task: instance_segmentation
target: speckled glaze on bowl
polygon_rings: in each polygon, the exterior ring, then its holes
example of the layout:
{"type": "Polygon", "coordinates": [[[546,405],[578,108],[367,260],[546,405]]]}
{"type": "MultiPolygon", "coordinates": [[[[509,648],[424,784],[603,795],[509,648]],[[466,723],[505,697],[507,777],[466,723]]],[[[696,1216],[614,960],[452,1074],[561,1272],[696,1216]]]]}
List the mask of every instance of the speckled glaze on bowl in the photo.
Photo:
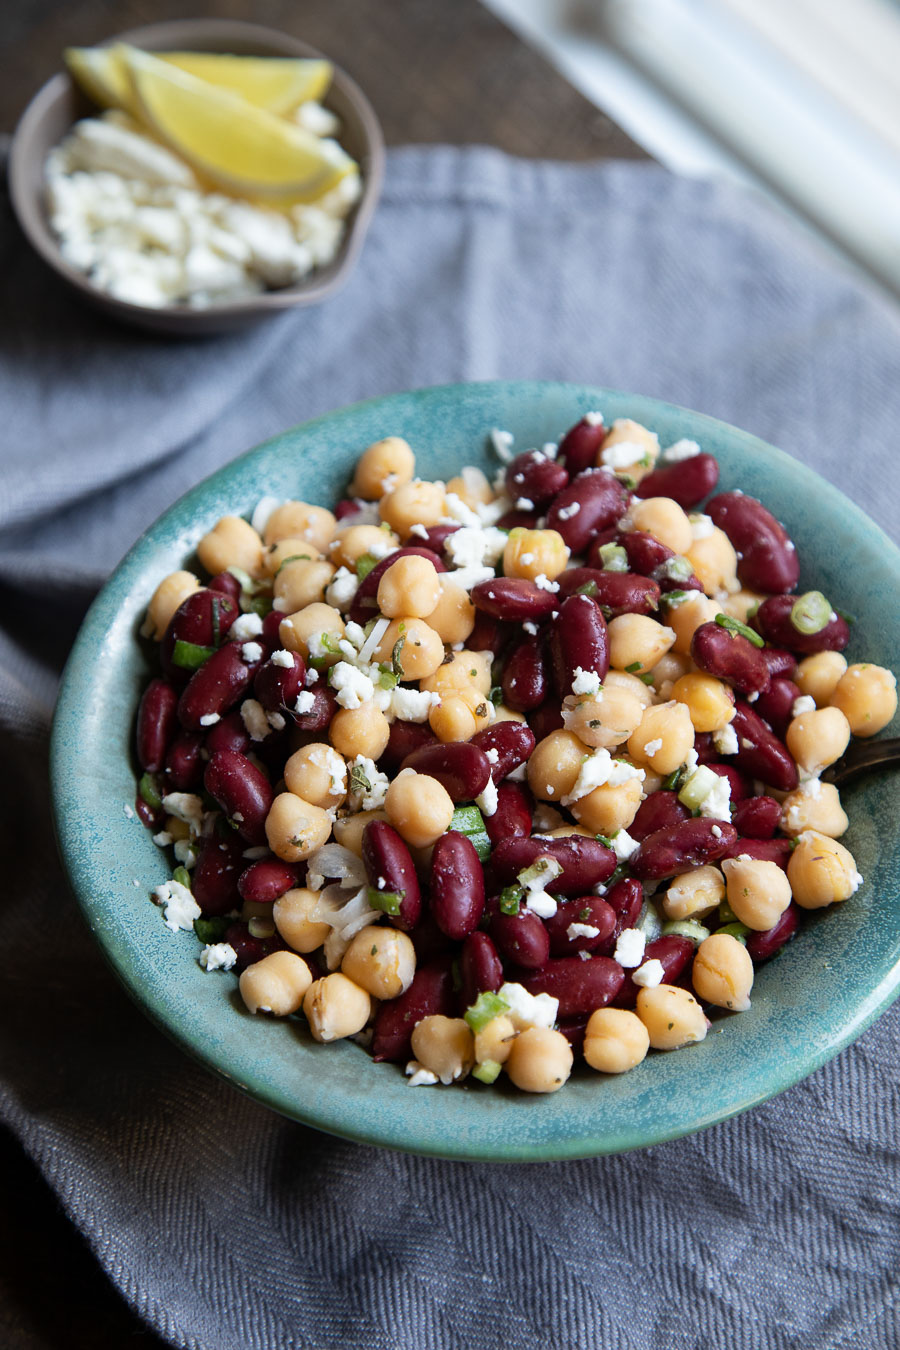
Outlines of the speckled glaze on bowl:
{"type": "Polygon", "coordinates": [[[849,655],[900,669],[900,552],[857,508],[810,470],[747,433],[693,412],[642,397],[576,385],[523,382],[438,387],[372,400],[287,431],[228,465],[183,497],[134,546],[94,602],[70,656],[57,707],[52,744],[52,777],[59,845],[87,922],[131,995],[181,1046],[259,1101],[304,1123],[360,1141],[444,1157],[498,1161],[551,1160],[623,1151],[684,1135],[752,1107],[800,1080],[858,1035],[896,996],[900,979],[900,904],[898,900],[898,824],[893,783],[879,773],[844,792],[852,827],[846,838],[866,882],[844,905],[810,916],[798,938],[758,974],[749,1013],[718,1017],[704,1043],[675,1054],[654,1054],[632,1073],[608,1079],[583,1069],[555,1096],[532,1098],[503,1085],[410,1090],[398,1066],[377,1065],[355,1044],[313,1044],[301,1019],[273,1022],[244,1012],[233,976],[202,972],[194,934],[170,934],[147,892],[170,875],[165,859],[142,826],[125,812],[136,792],[131,746],[136,703],[150,667],[136,636],[149,596],[161,577],[184,563],[202,534],[224,513],[248,513],[265,493],[331,505],[342,493],[355,459],[367,444],[390,433],[404,436],[415,447],[421,475],[448,478],[465,462],[496,471],[485,433],[495,426],[511,430],[521,449],[555,439],[587,410],[600,408],[608,419],[630,415],[658,432],[664,445],[689,436],[720,459],[723,490],[738,487],[762,498],[789,527],[802,559],[801,589],[816,586],[856,617],[849,655]]]}

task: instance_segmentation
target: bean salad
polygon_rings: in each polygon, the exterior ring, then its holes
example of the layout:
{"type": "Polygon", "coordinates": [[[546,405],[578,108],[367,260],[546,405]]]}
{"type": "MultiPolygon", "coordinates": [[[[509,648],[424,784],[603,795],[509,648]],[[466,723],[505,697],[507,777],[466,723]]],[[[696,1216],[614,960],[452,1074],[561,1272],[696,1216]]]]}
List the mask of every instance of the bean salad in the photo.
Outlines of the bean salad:
{"type": "Polygon", "coordinates": [[[414,449],[397,435],[368,445],[337,508],[264,497],[249,519],[226,515],[197,544],[198,569],[174,571],[155,588],[142,632],[162,670],[146,685],[137,714],[138,813],[159,846],[174,851],[174,877],[152,892],[170,930],[194,930],[204,970],[234,972],[249,1013],[302,1017],[317,1042],[354,1038],[377,1060],[403,1065],[413,1086],[500,1077],[529,1093],[553,1093],[568,1080],[577,1056],[603,1075],[633,1070],[649,1054],[703,1041],[711,1012],[749,1009],[755,969],[796,936],[803,912],[846,901],[864,882],[841,838],[849,826],[837,788],[820,777],[856,737],[876,735],[897,712],[896,677],[884,667],[845,659],[849,623],[818,590],[798,594],[799,556],[784,527],[759,500],[735,490],[717,493],[718,462],[691,440],[664,448],[644,425],[589,412],[556,443],[515,453],[509,432],[490,433],[501,468],[494,482],[470,466],[446,483],[416,478],[414,449]]]}

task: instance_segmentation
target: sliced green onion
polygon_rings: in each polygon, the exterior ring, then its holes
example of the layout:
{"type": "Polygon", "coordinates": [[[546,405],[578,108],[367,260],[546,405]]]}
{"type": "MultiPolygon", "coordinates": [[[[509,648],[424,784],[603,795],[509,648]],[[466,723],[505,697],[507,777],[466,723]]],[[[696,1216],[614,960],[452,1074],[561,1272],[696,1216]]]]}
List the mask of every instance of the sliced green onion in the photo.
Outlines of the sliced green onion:
{"type": "Polygon", "coordinates": [[[191,888],[191,879],[188,870],[183,866],[177,866],[173,873],[173,880],[177,883],[190,890],[191,888]]]}
{"type": "Polygon", "coordinates": [[[693,576],[693,566],[685,556],[676,554],[662,563],[658,571],[668,579],[686,582],[693,576]]]}
{"type": "Polygon", "coordinates": [[[830,621],[832,610],[830,603],[822,593],[814,590],[799,596],[793,603],[790,614],[791,623],[798,632],[805,635],[813,635],[823,630],[830,621]]]}
{"type": "Polygon", "coordinates": [[[379,668],[381,672],[378,682],[380,688],[388,691],[396,687],[399,681],[397,675],[387,663],[379,663],[379,668]]]}
{"type": "Polygon", "coordinates": [[[242,591],[253,593],[256,587],[256,584],[247,572],[238,566],[231,565],[225,570],[238,581],[242,591]]]}
{"type": "Polygon", "coordinates": [[[496,993],[491,991],[482,991],[478,996],[475,1002],[464,1012],[464,1018],[472,1031],[476,1034],[484,1029],[489,1023],[501,1014],[509,1011],[509,1003],[496,993]]]}
{"type": "Polygon", "coordinates": [[[629,569],[626,551],[622,546],[610,542],[600,546],[599,553],[603,570],[614,572],[625,572],[629,569]]]}
{"type": "Polygon", "coordinates": [[[835,612],[850,626],[854,625],[856,621],[855,616],[848,612],[841,609],[836,609],[835,612]]]}
{"type": "Polygon", "coordinates": [[[652,686],[654,682],[654,675],[650,672],[646,672],[637,676],[645,685],[652,686]]]}
{"type": "Polygon", "coordinates": [[[710,936],[710,930],[695,920],[691,919],[666,922],[662,927],[662,936],[673,935],[687,938],[698,945],[710,936]]]}
{"type": "Polygon", "coordinates": [[[751,642],[756,648],[764,648],[765,642],[762,637],[747,625],[731,616],[720,613],[715,616],[716,624],[726,630],[741,636],[751,642]]]}
{"type": "Polygon", "coordinates": [[[672,791],[676,790],[681,779],[683,770],[680,768],[674,771],[664,779],[661,786],[663,790],[672,791]]]}
{"type": "Polygon", "coordinates": [[[626,673],[635,674],[642,670],[642,661],[636,660],[628,665],[625,669],[626,673]]]}
{"type": "Polygon", "coordinates": [[[613,840],[614,836],[606,836],[602,834],[596,834],[595,837],[604,847],[611,849],[613,848],[613,840]]]}
{"type": "Polygon", "coordinates": [[[252,612],[264,619],[272,610],[273,606],[272,601],[272,597],[265,595],[255,595],[246,600],[246,612],[252,612]]]}
{"type": "Polygon", "coordinates": [[[637,481],[633,476],[626,473],[617,473],[616,475],[621,483],[630,491],[634,491],[637,486],[637,481]]]}
{"type": "Polygon", "coordinates": [[[485,862],[489,859],[491,848],[490,838],[487,833],[481,812],[476,805],[468,805],[456,808],[451,819],[449,829],[454,830],[466,836],[472,844],[475,849],[480,861],[485,862]]]}
{"type": "Polygon", "coordinates": [[[700,594],[697,592],[692,592],[681,590],[673,590],[660,595],[660,602],[674,606],[680,604],[693,594],[700,594]]]}
{"type": "Polygon", "coordinates": [[[286,557],[280,564],[275,574],[275,579],[279,576],[282,570],[289,564],[298,560],[311,560],[311,555],[303,554],[294,554],[286,557]]]}
{"type": "Polygon", "coordinates": [[[693,811],[699,810],[703,802],[712,790],[717,786],[720,776],[707,766],[703,765],[694,770],[684,782],[678,793],[678,800],[693,811]]]}
{"type": "Polygon", "coordinates": [[[216,651],[215,647],[195,644],[178,639],[174,645],[172,656],[172,663],[182,669],[194,670],[200,667],[216,651]]]}
{"type": "Polygon", "coordinates": [[[598,585],[595,580],[591,580],[578,587],[574,592],[575,595],[585,595],[591,598],[596,598],[599,593],[598,585]]]}
{"type": "Polygon", "coordinates": [[[162,798],[154,778],[151,774],[145,772],[138,783],[138,793],[140,797],[151,809],[156,810],[160,809],[162,805],[162,798]]]}
{"type": "Polygon", "coordinates": [[[718,907],[718,917],[721,925],[732,925],[738,922],[737,917],[727,900],[723,898],[718,907]]]}
{"type": "Polygon", "coordinates": [[[502,702],[503,696],[502,686],[495,685],[490,688],[489,697],[491,704],[496,707],[502,702]]]}
{"type": "Polygon", "coordinates": [[[530,865],[517,874],[517,881],[520,886],[529,889],[533,883],[551,881],[561,875],[563,869],[560,863],[548,855],[538,858],[530,865]]]}
{"type": "Polygon", "coordinates": [[[217,943],[223,939],[231,921],[221,916],[215,916],[208,918],[199,918],[194,920],[193,927],[195,934],[200,941],[206,945],[217,943]]]}
{"type": "Polygon", "coordinates": [[[716,935],[725,934],[733,937],[746,946],[747,938],[751,931],[749,927],[739,922],[735,922],[726,925],[716,930],[716,935]]]}
{"type": "Polygon", "coordinates": [[[490,1085],[495,1081],[501,1072],[502,1066],[499,1062],[491,1060],[487,1060],[475,1066],[472,1070],[472,1076],[482,1083],[490,1085]]]}
{"type": "Polygon", "coordinates": [[[519,911],[521,902],[524,896],[524,892],[520,887],[508,886],[501,891],[498,904],[500,912],[506,915],[516,915],[519,911]]]}
{"type": "Polygon", "coordinates": [[[616,867],[614,871],[604,884],[606,885],[607,891],[619,882],[629,876],[629,870],[626,862],[620,862],[616,867]]]}
{"type": "Polygon", "coordinates": [[[356,571],[359,581],[363,581],[377,564],[377,560],[369,553],[363,553],[356,561],[356,571]]]}
{"type": "Polygon", "coordinates": [[[367,890],[367,897],[370,907],[393,916],[399,915],[404,894],[380,890],[370,886],[367,890]]]}

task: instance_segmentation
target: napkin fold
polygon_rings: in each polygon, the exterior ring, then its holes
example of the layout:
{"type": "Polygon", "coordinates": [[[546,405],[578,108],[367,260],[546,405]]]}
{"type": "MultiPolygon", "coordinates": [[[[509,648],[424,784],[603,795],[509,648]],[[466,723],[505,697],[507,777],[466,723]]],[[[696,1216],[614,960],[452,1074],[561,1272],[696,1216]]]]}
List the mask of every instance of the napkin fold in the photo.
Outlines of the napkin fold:
{"type": "Polygon", "coordinates": [[[506,1350],[759,1350],[894,1350],[898,1342],[898,1009],[892,1009],[852,1047],[786,1094],[699,1135],[624,1156],[582,1162],[494,1167],[417,1158],[333,1139],[274,1116],[189,1060],[129,1003],[84,928],[53,851],[45,758],[57,677],[88,602],[135,536],[186,488],[243,450],[294,423],[367,396],[450,380],[535,377],[601,383],[696,407],[774,441],[830,478],[896,538],[899,331],[894,313],[788,221],[742,193],[637,164],[576,166],[514,161],[488,149],[412,148],[391,153],[384,196],[355,276],[336,299],[233,337],[179,343],[118,328],[74,299],[28,250],[4,201],[0,207],[0,737],[0,827],[5,873],[0,912],[0,1117],[14,1130],[125,1297],[171,1344],[205,1350],[417,1350],[502,1347],[506,1350]]]}

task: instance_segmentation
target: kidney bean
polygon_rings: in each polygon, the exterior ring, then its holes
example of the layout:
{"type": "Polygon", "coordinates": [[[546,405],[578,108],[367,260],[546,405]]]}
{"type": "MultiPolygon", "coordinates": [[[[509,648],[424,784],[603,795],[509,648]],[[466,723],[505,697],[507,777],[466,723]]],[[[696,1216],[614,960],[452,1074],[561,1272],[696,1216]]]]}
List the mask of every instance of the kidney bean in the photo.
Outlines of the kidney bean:
{"type": "Polygon", "coordinates": [[[291,710],[290,715],[297,728],[305,732],[318,732],[328,727],[338,708],[336,693],[320,678],[309,691],[313,694],[313,704],[309,711],[302,713],[291,710]]]}
{"type": "Polygon", "coordinates": [[[568,430],[559,444],[558,459],[563,461],[572,477],[595,465],[597,456],[608,431],[602,419],[596,420],[581,420],[568,430]]]}
{"type": "Polygon", "coordinates": [[[455,950],[455,945],[438,926],[430,912],[425,911],[415,929],[409,934],[415,950],[417,966],[426,964],[455,950]]]}
{"type": "Polygon", "coordinates": [[[497,527],[509,532],[516,528],[533,529],[537,528],[538,512],[513,509],[503,514],[497,521],[497,527]]]}
{"type": "Polygon", "coordinates": [[[593,586],[589,594],[611,618],[627,613],[653,615],[659,608],[660,587],[655,581],[635,573],[603,571],[596,568],[579,567],[564,571],[558,579],[560,586],[560,597],[567,597],[586,585],[593,586]]]}
{"type": "Polygon", "coordinates": [[[451,742],[426,745],[411,752],[401,763],[400,770],[410,769],[434,778],[442,784],[454,802],[472,801],[482,793],[490,779],[490,764],[484,752],[469,742],[451,742]]]}
{"type": "Polygon", "coordinates": [[[485,902],[484,872],[477,853],[470,840],[458,832],[452,830],[439,838],[434,847],[430,872],[431,913],[438,927],[449,937],[455,940],[462,940],[476,929],[484,912],[485,902]]]}
{"type": "Polygon", "coordinates": [[[239,581],[233,574],[227,571],[222,571],[213,576],[207,584],[208,589],[221,593],[227,596],[238,606],[242,589],[239,581]]]}
{"type": "Polygon", "coordinates": [[[467,649],[473,651],[480,651],[491,650],[495,657],[501,652],[507,641],[510,630],[508,626],[500,623],[497,619],[483,611],[476,611],[474,628],[466,642],[467,649]]]}
{"type": "Polygon", "coordinates": [[[747,950],[755,964],[764,961],[775,955],[798,931],[800,920],[800,911],[797,905],[792,902],[771,929],[764,931],[753,931],[748,934],[746,941],[747,950]]]}
{"type": "Polygon", "coordinates": [[[677,556],[674,551],[648,534],[640,531],[627,531],[616,540],[624,549],[630,571],[656,580],[662,594],[674,590],[703,590],[702,584],[697,576],[691,572],[685,579],[677,575],[670,575],[667,565],[677,556]]]}
{"type": "Polygon", "coordinates": [[[561,704],[559,700],[554,697],[549,697],[541,706],[530,713],[530,724],[535,735],[536,741],[540,741],[552,732],[564,727],[561,704]]]}
{"type": "Polygon", "coordinates": [[[799,562],[796,551],[785,529],[757,499],[739,492],[726,492],[712,498],[706,507],[706,512],[728,537],[738,554],[738,577],[746,588],[771,594],[792,591],[796,585],[799,575],[799,562]]]}
{"type": "Polygon", "coordinates": [[[459,954],[458,966],[461,985],[459,1002],[463,1011],[474,1003],[481,992],[486,991],[497,992],[504,980],[502,963],[492,939],[484,931],[475,931],[465,938],[459,954]]]}
{"type": "Polygon", "coordinates": [[[692,814],[689,808],[679,801],[676,792],[661,789],[652,793],[642,802],[632,823],[628,827],[628,832],[631,837],[641,841],[658,830],[690,819],[692,814]]]}
{"type": "Polygon", "coordinates": [[[507,839],[524,838],[530,835],[532,827],[533,802],[529,791],[521,784],[514,782],[502,782],[497,789],[497,807],[493,815],[485,816],[485,827],[492,846],[495,847],[507,839]]]}
{"type": "Polygon", "coordinates": [[[729,848],[737,838],[737,831],[729,824],[700,817],[664,827],[647,836],[629,862],[633,874],[641,880],[659,880],[673,876],[690,868],[707,864],[727,855],[729,848]]]}
{"type": "Polygon", "coordinates": [[[550,940],[550,952],[553,957],[574,956],[580,951],[594,951],[600,949],[610,938],[616,926],[616,913],[605,899],[591,895],[569,900],[559,904],[555,915],[545,921],[550,940]],[[592,928],[598,931],[592,936],[577,935],[572,938],[567,930],[574,924],[592,928]]]}
{"type": "Polygon", "coordinates": [[[493,781],[498,784],[529,758],[536,744],[535,736],[527,724],[513,721],[504,721],[488,727],[476,733],[469,743],[481,750],[488,756],[493,781]]]}
{"type": "Polygon", "coordinates": [[[596,673],[602,682],[609,670],[609,641],[606,623],[599,606],[587,596],[575,595],[564,601],[551,628],[549,647],[553,677],[559,697],[563,698],[570,694],[576,669],[596,673]]]}
{"type": "Polygon", "coordinates": [[[280,635],[280,625],[285,616],[282,611],[272,610],[263,619],[262,631],[258,640],[269,653],[277,649],[283,649],[283,644],[280,635]]]}
{"type": "Polygon", "coordinates": [[[287,666],[274,663],[271,658],[267,659],[257,671],[254,680],[254,695],[266,711],[275,712],[287,709],[292,710],[298,696],[305,688],[306,667],[303,657],[298,653],[288,653],[291,657],[291,664],[287,666]]]}
{"type": "Polygon", "coordinates": [[[773,680],[780,677],[792,679],[797,667],[797,660],[790,651],[768,646],[760,650],[762,655],[768,667],[770,675],[773,680]]]}
{"type": "MultiPolygon", "coordinates": [[[[655,959],[661,962],[664,972],[662,984],[674,984],[685,973],[695,954],[695,945],[690,939],[674,935],[667,935],[656,939],[645,947],[644,961],[655,959]]],[[[640,988],[629,973],[614,1001],[617,1007],[631,1008],[635,1006],[640,988]]]]}
{"type": "Polygon", "coordinates": [[[242,754],[249,748],[251,741],[239,711],[235,709],[224,716],[206,731],[206,748],[210,755],[219,750],[232,750],[242,754]]]}
{"type": "Polygon", "coordinates": [[[193,791],[202,779],[204,768],[204,760],[202,754],[205,739],[198,733],[188,732],[180,735],[172,742],[166,756],[164,773],[166,791],[193,791]]]}
{"type": "Polygon", "coordinates": [[[691,657],[700,670],[725,682],[744,695],[759,694],[768,689],[770,682],[770,671],[761,650],[741,634],[730,631],[715,622],[707,622],[696,628],[691,643],[691,657]]]}
{"type": "Polygon", "coordinates": [[[551,857],[561,865],[564,870],[545,887],[553,894],[568,895],[588,894],[595,885],[608,881],[616,866],[616,855],[597,840],[584,836],[574,835],[560,838],[542,838],[532,837],[505,841],[493,850],[491,857],[491,869],[500,888],[514,883],[519,873],[532,864],[540,857],[551,857]]]}
{"type": "Polygon", "coordinates": [[[573,1052],[577,1056],[583,1052],[587,1026],[590,1019],[590,1014],[583,1014],[576,1017],[561,1019],[557,1024],[557,1028],[568,1040],[573,1052]]]}
{"type": "Polygon", "coordinates": [[[256,668],[243,659],[241,645],[237,643],[228,643],[216,651],[194,672],[180,696],[177,710],[179,719],[184,729],[196,731],[203,729],[201,718],[209,716],[220,716],[236,703],[250,683],[256,668]]]}
{"type": "Polygon", "coordinates": [[[197,861],[191,875],[191,889],[195,900],[205,917],[225,914],[239,903],[240,898],[237,886],[238,878],[247,865],[243,855],[244,843],[235,833],[224,839],[213,836],[202,840],[199,847],[197,861]]]}
{"type": "Polygon", "coordinates": [[[719,753],[714,743],[712,733],[695,733],[694,749],[697,756],[697,764],[707,764],[711,765],[717,762],[719,753]]]}
{"type": "Polygon", "coordinates": [[[732,821],[739,835],[756,839],[772,839],[780,822],[782,809],[780,803],[766,794],[747,798],[742,801],[737,802],[732,813],[732,821]]]}
{"type": "Polygon", "coordinates": [[[238,834],[250,844],[257,846],[266,843],[265,822],[274,797],[270,783],[263,773],[245,756],[229,750],[222,750],[211,756],[204,773],[204,786],[226,814],[228,819],[237,829],[238,834]]]}
{"type": "Polygon", "coordinates": [[[559,1018],[568,1018],[590,1013],[609,1004],[617,995],[624,981],[625,973],[619,964],[607,957],[595,956],[586,961],[577,956],[550,959],[543,968],[521,981],[532,994],[545,992],[559,1000],[559,1018]]]}
{"type": "Polygon", "coordinates": [[[455,523],[441,523],[428,528],[424,537],[420,536],[423,547],[430,550],[440,557],[443,557],[444,547],[447,538],[461,527],[455,523]]]}
{"type": "Polygon", "coordinates": [[[730,758],[752,778],[758,779],[778,790],[788,792],[797,786],[798,780],[796,765],[784,745],[779,741],[760,716],[746,704],[738,699],[734,718],[731,723],[738,740],[739,748],[738,754],[730,758]]]}
{"type": "Polygon", "coordinates": [[[501,956],[507,961],[527,970],[535,970],[545,965],[550,955],[550,940],[546,926],[537,915],[523,907],[514,915],[503,914],[496,908],[491,915],[489,922],[489,934],[501,956]]]}
{"type": "Polygon", "coordinates": [[[547,697],[549,690],[549,660],[544,642],[539,638],[528,638],[514,647],[504,666],[501,677],[501,685],[504,703],[515,711],[526,712],[538,707],[547,697]]]}
{"type": "MultiPolygon", "coordinates": [[[[250,965],[254,964],[273,952],[288,949],[287,945],[277,932],[266,938],[259,938],[252,936],[246,923],[242,921],[236,921],[226,929],[223,940],[232,946],[236,953],[237,959],[233,968],[235,973],[239,974],[250,965]]],[[[317,963],[313,954],[304,954],[303,959],[311,968],[314,978],[318,978],[317,963]]]]}
{"type": "Polygon", "coordinates": [[[427,723],[416,723],[399,719],[391,725],[387,747],[379,760],[380,767],[391,775],[395,774],[408,757],[423,747],[440,745],[427,723]]]}
{"type": "Polygon", "coordinates": [[[752,786],[750,781],[747,777],[731,764],[716,762],[710,762],[706,766],[717,775],[728,779],[730,787],[730,798],[733,803],[744,799],[750,796],[752,792],[752,786]]]}
{"type": "Polygon", "coordinates": [[[364,625],[378,613],[377,598],[378,585],[383,574],[395,561],[404,556],[421,556],[431,562],[437,572],[442,573],[448,570],[438,553],[428,548],[411,545],[404,545],[377,562],[360,584],[356,592],[349,611],[349,618],[354,622],[364,625]]]}
{"type": "Polygon", "coordinates": [[[335,518],[338,522],[342,522],[352,516],[358,514],[363,504],[361,501],[347,498],[343,498],[338,501],[334,509],[335,518]]]}
{"type": "Polygon", "coordinates": [[[165,813],[160,809],[153,809],[140,795],[136,795],[134,809],[142,824],[155,832],[161,830],[165,819],[165,813]]]}
{"type": "Polygon", "coordinates": [[[804,634],[794,627],[790,617],[795,598],[789,595],[772,595],[760,605],[755,618],[755,625],[764,638],[775,646],[786,648],[806,655],[826,650],[841,651],[848,645],[850,635],[847,623],[838,613],[819,631],[813,634],[804,634]]]}
{"type": "Polygon", "coordinates": [[[169,624],[160,645],[160,659],[164,672],[171,678],[182,682],[188,678],[190,672],[174,665],[172,659],[176,641],[182,641],[203,647],[218,646],[224,640],[239,613],[238,605],[226,594],[205,588],[194,592],[182,602],[169,624]]]}
{"type": "Polygon", "coordinates": [[[136,729],[136,746],[138,762],[145,772],[158,772],[163,766],[167,749],[177,727],[177,717],[178,693],[168,681],[157,677],[150,681],[140,701],[136,729]]]}
{"type": "Polygon", "coordinates": [[[533,508],[540,509],[546,505],[568,485],[570,477],[567,467],[558,460],[550,459],[540,450],[529,450],[515,457],[507,467],[505,477],[507,494],[515,501],[524,498],[531,501],[533,508]]]}
{"type": "Polygon", "coordinates": [[[792,719],[794,701],[802,695],[799,687],[790,679],[778,677],[771,681],[769,688],[760,697],[755,704],[754,710],[767,722],[778,737],[783,740],[792,719]]]}
{"type": "Polygon", "coordinates": [[[409,931],[418,923],[422,908],[421,894],[413,860],[406,844],[397,831],[385,821],[368,822],[364,830],[362,842],[362,858],[370,886],[377,890],[395,893],[401,897],[399,914],[389,916],[394,926],[409,931]]]}
{"type": "Polygon", "coordinates": [[[636,495],[642,498],[657,497],[667,497],[676,501],[683,509],[688,510],[698,505],[716,487],[719,476],[719,467],[715,457],[706,453],[702,453],[687,460],[663,464],[652,471],[643,478],[636,489],[636,495]]]}
{"type": "Polygon", "coordinates": [[[418,1022],[430,1015],[452,1016],[456,1008],[450,959],[448,955],[418,968],[407,990],[397,998],[381,1003],[376,1014],[371,1052],[375,1061],[407,1061],[412,1057],[411,1035],[418,1022]]]}
{"type": "Polygon", "coordinates": [[[557,608],[558,600],[556,593],[545,590],[527,579],[502,577],[479,583],[472,588],[470,596],[476,608],[498,619],[515,623],[528,621],[539,622],[548,617],[557,608]]]}
{"type": "Polygon", "coordinates": [[[559,533],[573,554],[583,553],[598,531],[603,530],[617,522],[625,512],[630,494],[614,475],[602,469],[589,469],[579,474],[555,498],[547,515],[547,526],[559,533]],[[573,516],[568,513],[575,504],[580,508],[573,516]]]}
{"type": "Polygon", "coordinates": [[[643,887],[637,879],[629,877],[621,880],[607,892],[605,899],[614,912],[616,920],[614,929],[607,941],[598,948],[598,954],[612,955],[618,938],[623,931],[636,925],[643,906],[643,887]]]}
{"type": "Polygon", "coordinates": [[[300,885],[300,876],[305,874],[305,865],[298,868],[275,858],[257,860],[246,868],[238,879],[237,886],[242,899],[248,902],[258,904],[268,904],[273,903],[288,891],[300,885]]]}
{"type": "Polygon", "coordinates": [[[745,855],[751,858],[774,862],[785,871],[792,852],[791,840],[783,838],[759,839],[744,837],[738,837],[724,856],[733,858],[745,855]]]}

